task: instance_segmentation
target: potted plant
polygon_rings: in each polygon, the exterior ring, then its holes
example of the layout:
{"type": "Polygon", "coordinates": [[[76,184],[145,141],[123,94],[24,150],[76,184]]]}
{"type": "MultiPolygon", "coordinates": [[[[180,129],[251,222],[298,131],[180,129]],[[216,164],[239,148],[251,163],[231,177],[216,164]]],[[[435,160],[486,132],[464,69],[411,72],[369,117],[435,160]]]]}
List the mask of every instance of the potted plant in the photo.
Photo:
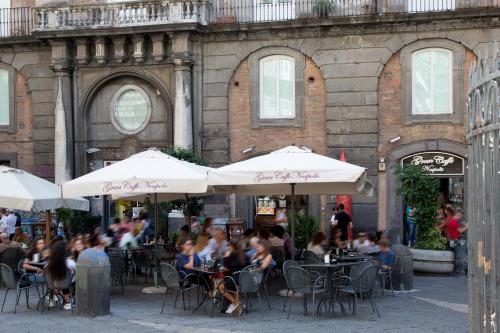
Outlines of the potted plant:
{"type": "Polygon", "coordinates": [[[425,173],[419,168],[415,166],[408,166],[402,167],[400,166],[396,168],[395,173],[399,182],[397,193],[401,195],[404,204],[415,209],[415,217],[417,225],[417,238],[415,247],[410,250],[413,260],[413,266],[415,271],[434,273],[449,273],[453,271],[454,256],[452,251],[446,251],[446,240],[436,228],[436,214],[439,207],[439,202],[437,199],[439,195],[439,181],[425,173]]]}
{"type": "Polygon", "coordinates": [[[321,17],[328,17],[332,13],[335,6],[332,0],[317,0],[313,8],[313,11],[316,16],[321,17]]]}

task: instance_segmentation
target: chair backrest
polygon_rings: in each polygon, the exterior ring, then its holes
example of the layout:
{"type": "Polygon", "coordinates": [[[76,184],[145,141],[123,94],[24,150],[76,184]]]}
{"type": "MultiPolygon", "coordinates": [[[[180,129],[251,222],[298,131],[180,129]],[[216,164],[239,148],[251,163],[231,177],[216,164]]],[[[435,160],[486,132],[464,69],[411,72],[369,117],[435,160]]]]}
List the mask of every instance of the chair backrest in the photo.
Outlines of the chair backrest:
{"type": "Polygon", "coordinates": [[[311,277],[310,273],[301,267],[293,266],[289,266],[285,272],[288,287],[293,290],[298,290],[298,289],[310,287],[311,281],[311,277]]]}
{"type": "Polygon", "coordinates": [[[18,264],[20,260],[24,258],[24,254],[23,250],[19,247],[10,247],[6,249],[0,254],[0,263],[3,263],[7,265],[11,268],[13,269],[17,269],[18,264]]]}
{"type": "Polygon", "coordinates": [[[238,277],[240,292],[247,293],[251,293],[258,292],[261,283],[263,279],[263,272],[260,270],[245,269],[240,272],[238,277]]]}
{"type": "Polygon", "coordinates": [[[118,253],[115,252],[108,255],[108,257],[110,262],[111,270],[111,276],[116,277],[118,277],[124,273],[126,268],[125,265],[125,261],[123,257],[118,253]]]}
{"type": "Polygon", "coordinates": [[[305,250],[303,254],[304,258],[304,262],[307,264],[313,264],[320,263],[319,257],[313,252],[305,250]]]}
{"type": "Polygon", "coordinates": [[[167,288],[179,288],[180,282],[179,274],[175,267],[167,263],[161,261],[160,266],[160,274],[163,280],[166,284],[167,288]]]}
{"type": "Polygon", "coordinates": [[[15,274],[11,267],[3,263],[0,263],[1,274],[2,278],[3,285],[7,288],[12,289],[16,289],[17,285],[16,281],[15,274]]]}
{"type": "Polygon", "coordinates": [[[297,261],[291,260],[286,260],[283,264],[282,269],[286,284],[288,288],[288,283],[287,276],[285,273],[289,267],[300,267],[300,265],[297,261]]]}
{"type": "Polygon", "coordinates": [[[72,276],[72,272],[69,270],[66,271],[66,275],[64,279],[62,280],[54,280],[51,275],[48,269],[45,273],[45,279],[47,286],[47,288],[51,290],[56,289],[69,289],[71,285],[72,276]]]}
{"type": "Polygon", "coordinates": [[[377,276],[378,271],[378,267],[374,266],[375,265],[370,265],[370,266],[363,268],[359,273],[355,281],[353,286],[356,292],[368,292],[372,291],[373,287],[374,287],[377,276]]]}
{"type": "Polygon", "coordinates": [[[350,267],[349,276],[351,279],[353,281],[357,279],[357,277],[361,271],[365,268],[373,265],[373,263],[369,260],[364,260],[366,261],[362,261],[355,265],[350,267]]]}
{"type": "Polygon", "coordinates": [[[281,268],[283,263],[285,259],[285,250],[283,246],[279,246],[281,247],[272,247],[271,250],[271,254],[276,263],[276,266],[280,268],[281,268]]]}

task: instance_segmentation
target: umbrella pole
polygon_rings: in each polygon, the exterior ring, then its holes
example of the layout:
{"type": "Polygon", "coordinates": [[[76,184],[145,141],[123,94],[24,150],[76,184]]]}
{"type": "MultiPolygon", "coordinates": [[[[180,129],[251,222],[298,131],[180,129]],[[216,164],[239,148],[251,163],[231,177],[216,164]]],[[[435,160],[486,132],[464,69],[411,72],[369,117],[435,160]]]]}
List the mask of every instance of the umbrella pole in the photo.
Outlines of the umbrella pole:
{"type": "Polygon", "coordinates": [[[50,238],[50,232],[51,218],[51,214],[50,210],[46,210],[45,213],[45,243],[48,244],[49,244],[50,238]]]}
{"type": "Polygon", "coordinates": [[[295,230],[294,226],[295,222],[295,183],[290,183],[291,189],[291,197],[292,195],[290,220],[291,226],[291,250],[292,260],[295,260],[295,243],[294,245],[295,230]]]}
{"type": "Polygon", "coordinates": [[[158,194],[154,192],[155,208],[154,216],[155,222],[155,240],[154,245],[155,243],[154,251],[155,261],[154,277],[154,281],[155,287],[158,287],[158,257],[157,253],[158,233],[158,194]]]}

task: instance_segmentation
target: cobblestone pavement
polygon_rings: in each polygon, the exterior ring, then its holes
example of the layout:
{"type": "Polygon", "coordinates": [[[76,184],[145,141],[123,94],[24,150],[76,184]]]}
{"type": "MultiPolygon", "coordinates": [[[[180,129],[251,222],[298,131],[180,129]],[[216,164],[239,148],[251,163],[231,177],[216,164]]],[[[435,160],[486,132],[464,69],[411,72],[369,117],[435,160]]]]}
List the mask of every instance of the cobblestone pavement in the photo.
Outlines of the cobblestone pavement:
{"type": "MultiPolygon", "coordinates": [[[[416,276],[414,283],[415,291],[405,293],[387,294],[376,299],[382,318],[377,317],[366,302],[361,303],[359,316],[337,314],[333,317],[303,317],[301,299],[297,299],[290,319],[281,311],[283,299],[277,296],[272,298],[272,311],[265,308],[261,311],[253,311],[239,319],[216,313],[212,319],[204,309],[194,315],[189,311],[172,310],[173,296],[168,297],[166,314],[160,315],[162,295],[146,295],[141,293],[141,286],[128,285],[125,297],[119,294],[118,288],[114,288],[111,297],[111,315],[97,318],[84,318],[71,315],[71,311],[57,310],[46,312],[42,315],[34,309],[27,309],[22,297],[17,314],[13,313],[14,296],[9,294],[4,311],[0,316],[0,332],[31,332],[42,333],[121,332],[214,333],[243,332],[271,333],[315,332],[369,333],[384,332],[447,332],[459,333],[468,331],[467,304],[467,284],[466,277],[456,277],[416,276]]],[[[35,307],[36,299],[32,298],[30,303],[35,307]]],[[[0,296],[3,301],[4,290],[0,290],[0,296]]]]}

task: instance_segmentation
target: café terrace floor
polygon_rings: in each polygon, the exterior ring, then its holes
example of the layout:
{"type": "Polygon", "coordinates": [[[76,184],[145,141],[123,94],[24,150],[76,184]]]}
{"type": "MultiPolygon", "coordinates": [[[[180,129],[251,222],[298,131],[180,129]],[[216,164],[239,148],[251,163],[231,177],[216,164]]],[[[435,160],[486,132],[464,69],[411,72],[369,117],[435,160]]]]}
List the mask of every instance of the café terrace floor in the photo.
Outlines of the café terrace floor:
{"type": "MultiPolygon", "coordinates": [[[[282,312],[283,298],[278,296],[271,296],[272,312],[265,308],[257,312],[258,304],[255,300],[253,311],[239,319],[223,314],[216,314],[211,319],[208,312],[202,310],[194,314],[189,311],[172,310],[174,296],[169,295],[166,314],[160,314],[162,295],[141,294],[141,290],[144,285],[127,284],[125,296],[121,295],[118,287],[113,287],[111,297],[111,315],[93,318],[79,317],[66,310],[52,310],[43,314],[33,309],[26,309],[23,295],[16,315],[13,311],[14,295],[10,293],[3,313],[0,313],[0,332],[7,332],[66,333],[99,332],[153,332],[184,333],[271,332],[289,333],[298,332],[340,332],[344,333],[357,332],[401,332],[405,333],[418,332],[447,332],[459,333],[468,331],[467,281],[466,277],[434,276],[416,276],[414,280],[414,290],[410,292],[397,292],[394,297],[389,294],[375,298],[382,318],[377,317],[366,302],[361,303],[358,316],[338,314],[334,317],[304,317],[302,313],[302,299],[297,299],[289,321],[286,314],[282,312]]],[[[34,309],[37,300],[33,297],[31,303],[34,309]]],[[[280,288],[275,284],[271,287],[276,291],[280,288]]],[[[0,296],[3,301],[4,290],[0,290],[0,296]]],[[[191,298],[192,306],[196,298],[191,298]]]]}

